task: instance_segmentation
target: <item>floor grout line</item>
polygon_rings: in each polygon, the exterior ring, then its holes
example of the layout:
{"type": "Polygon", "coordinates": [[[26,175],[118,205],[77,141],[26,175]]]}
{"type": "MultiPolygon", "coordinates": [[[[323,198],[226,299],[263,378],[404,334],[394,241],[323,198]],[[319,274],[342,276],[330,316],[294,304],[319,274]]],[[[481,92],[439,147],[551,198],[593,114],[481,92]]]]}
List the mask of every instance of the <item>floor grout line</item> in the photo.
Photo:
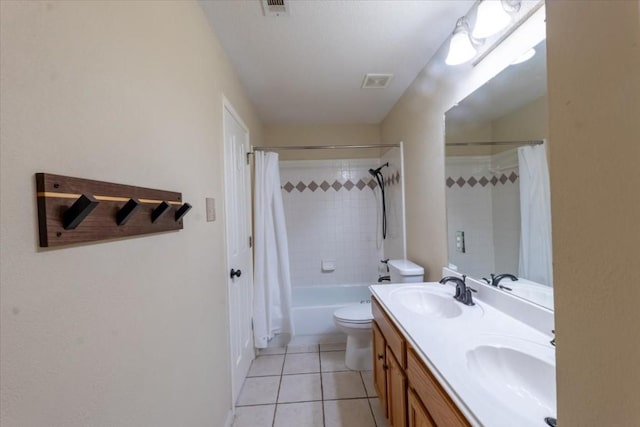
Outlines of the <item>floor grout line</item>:
{"type": "Polygon", "coordinates": [[[285,355],[284,355],[281,369],[279,382],[278,389],[276,396],[276,400],[274,410],[273,420],[272,423],[272,427],[275,427],[275,421],[277,413],[278,407],[279,394],[280,392],[285,363],[286,361],[286,348],[285,351],[285,355]]]}
{"type": "MultiPolygon", "coordinates": [[[[351,400],[364,400],[373,399],[373,397],[369,398],[365,396],[361,396],[359,397],[332,398],[330,399],[317,399],[297,401],[285,402],[281,402],[277,404],[278,405],[293,404],[301,403],[324,402],[322,401],[330,402],[334,401],[351,400]]],[[[244,407],[261,406],[265,406],[276,405],[275,403],[257,403],[255,404],[250,404],[236,405],[236,407],[244,407]]]]}
{"type": "Polygon", "coordinates": [[[374,425],[377,427],[377,421],[371,404],[371,400],[369,398],[368,394],[369,394],[367,390],[363,375],[362,376],[362,371],[359,371],[362,383],[365,390],[365,394],[367,395],[367,401],[370,411],[372,417],[374,422],[374,425]]]}
{"type": "Polygon", "coordinates": [[[318,354],[320,367],[320,379],[321,395],[322,419],[322,423],[323,427],[326,427],[325,409],[324,400],[323,379],[322,381],[322,360],[319,352],[318,354]]]}
{"type": "Polygon", "coordinates": [[[255,403],[253,404],[244,404],[236,405],[236,408],[246,407],[259,406],[266,406],[275,405],[275,403],[255,403]]]}

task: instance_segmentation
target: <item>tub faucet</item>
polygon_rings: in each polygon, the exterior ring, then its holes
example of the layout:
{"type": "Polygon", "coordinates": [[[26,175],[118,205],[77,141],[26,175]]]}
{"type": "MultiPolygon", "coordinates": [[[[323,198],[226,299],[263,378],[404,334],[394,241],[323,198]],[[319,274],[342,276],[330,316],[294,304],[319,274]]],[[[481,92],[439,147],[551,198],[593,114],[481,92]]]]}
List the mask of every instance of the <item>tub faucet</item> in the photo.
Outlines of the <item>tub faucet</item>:
{"type": "Polygon", "coordinates": [[[387,273],[389,273],[389,268],[388,263],[389,259],[383,259],[379,261],[383,264],[384,264],[384,268],[385,268],[387,273]]]}
{"type": "Polygon", "coordinates": [[[384,281],[389,281],[390,283],[390,276],[379,276],[378,281],[378,283],[380,283],[384,281]]]}

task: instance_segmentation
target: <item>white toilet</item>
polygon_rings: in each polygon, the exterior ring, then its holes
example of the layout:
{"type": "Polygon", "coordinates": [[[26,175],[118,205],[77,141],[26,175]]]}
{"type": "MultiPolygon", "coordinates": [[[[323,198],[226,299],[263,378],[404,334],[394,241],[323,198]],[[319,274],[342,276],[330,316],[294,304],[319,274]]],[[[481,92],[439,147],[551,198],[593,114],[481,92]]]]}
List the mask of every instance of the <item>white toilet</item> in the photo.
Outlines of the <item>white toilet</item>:
{"type": "MultiPolygon", "coordinates": [[[[370,303],[364,303],[350,305],[339,309],[334,312],[334,321],[339,330],[347,334],[347,339],[345,365],[352,370],[372,370],[371,329],[371,322],[373,318],[370,303]]],[[[388,260],[391,283],[416,283],[423,282],[424,269],[418,265],[408,260],[388,260]]]]}

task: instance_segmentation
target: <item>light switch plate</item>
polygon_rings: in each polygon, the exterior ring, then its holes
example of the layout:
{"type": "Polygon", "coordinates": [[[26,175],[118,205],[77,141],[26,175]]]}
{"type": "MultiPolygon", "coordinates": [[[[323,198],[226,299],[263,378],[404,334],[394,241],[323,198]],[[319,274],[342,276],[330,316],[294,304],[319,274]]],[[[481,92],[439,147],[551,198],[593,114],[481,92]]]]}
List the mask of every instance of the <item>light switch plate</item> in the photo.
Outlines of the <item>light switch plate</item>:
{"type": "Polygon", "coordinates": [[[206,218],[207,222],[212,222],[216,220],[215,199],[213,198],[206,198],[206,218]]]}

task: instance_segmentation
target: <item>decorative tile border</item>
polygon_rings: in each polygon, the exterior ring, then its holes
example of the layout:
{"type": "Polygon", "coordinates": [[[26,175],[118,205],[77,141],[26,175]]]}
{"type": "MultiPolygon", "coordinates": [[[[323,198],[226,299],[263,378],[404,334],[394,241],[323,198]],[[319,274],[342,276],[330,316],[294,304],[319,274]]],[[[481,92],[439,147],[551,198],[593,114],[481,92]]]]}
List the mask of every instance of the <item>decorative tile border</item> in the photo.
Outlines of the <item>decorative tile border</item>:
{"type": "Polygon", "coordinates": [[[400,176],[399,171],[396,171],[395,174],[391,174],[391,176],[387,177],[384,178],[384,181],[385,187],[395,185],[400,183],[400,176]]]}
{"type": "MultiPolygon", "coordinates": [[[[371,178],[372,179],[360,179],[356,182],[348,180],[343,183],[337,180],[335,180],[332,184],[324,180],[319,184],[312,180],[312,181],[307,184],[301,181],[296,184],[288,181],[281,186],[284,191],[291,193],[294,189],[301,193],[308,189],[312,192],[314,192],[319,189],[325,192],[332,188],[337,192],[343,189],[350,191],[354,188],[356,188],[361,191],[366,188],[375,189],[378,185],[375,179],[371,178]]],[[[384,180],[385,187],[393,186],[400,183],[400,175],[398,170],[397,172],[384,180]]]]}
{"type": "Polygon", "coordinates": [[[495,186],[499,183],[505,185],[507,182],[514,183],[518,180],[519,176],[515,172],[511,172],[509,176],[502,174],[498,177],[494,175],[490,178],[483,176],[478,179],[473,176],[466,180],[460,176],[456,179],[451,177],[447,177],[446,182],[447,187],[450,188],[457,184],[461,189],[464,185],[468,185],[473,188],[476,184],[480,184],[483,188],[489,184],[495,186]]]}

